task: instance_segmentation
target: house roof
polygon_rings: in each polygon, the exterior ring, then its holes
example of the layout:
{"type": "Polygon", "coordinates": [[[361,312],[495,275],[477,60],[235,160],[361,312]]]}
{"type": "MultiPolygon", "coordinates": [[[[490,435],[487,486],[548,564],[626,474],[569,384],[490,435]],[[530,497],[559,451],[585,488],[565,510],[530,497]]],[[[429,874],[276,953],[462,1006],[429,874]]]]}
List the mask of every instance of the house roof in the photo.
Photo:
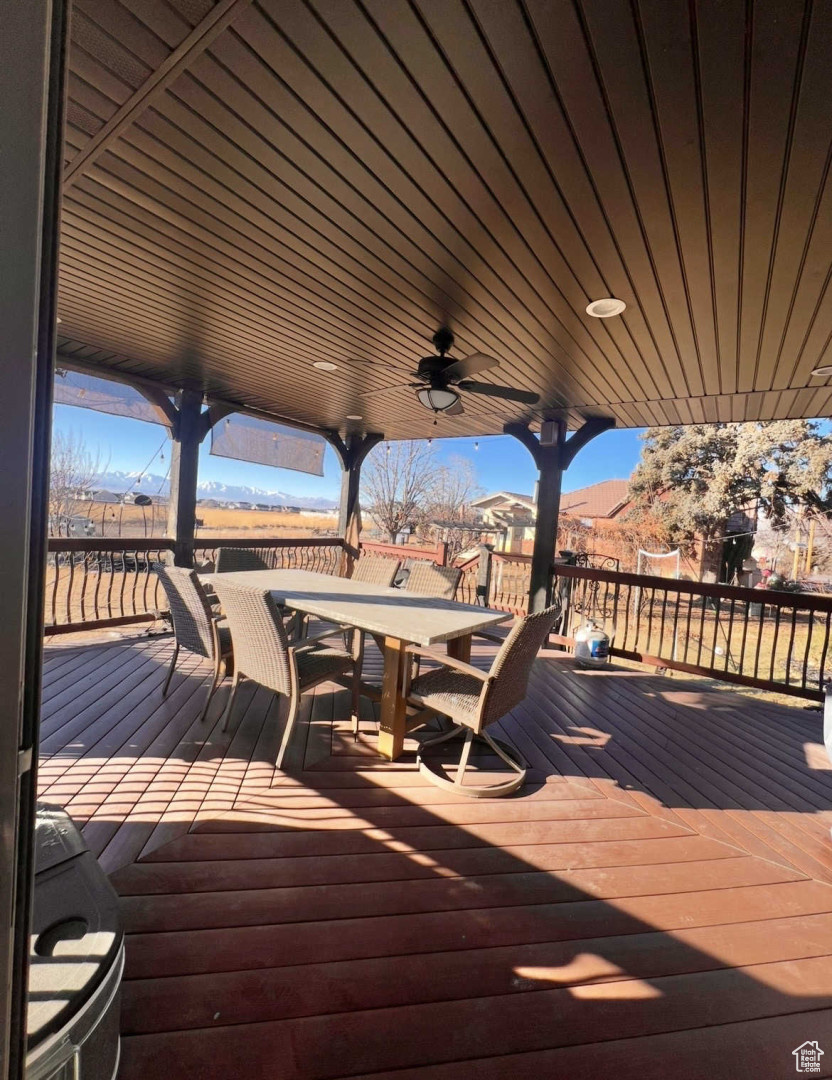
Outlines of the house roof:
{"type": "Polygon", "coordinates": [[[508,503],[518,503],[530,511],[534,511],[536,504],[532,495],[503,491],[490,493],[473,501],[471,505],[476,507],[487,508],[493,504],[508,503]]]}
{"type": "Polygon", "coordinates": [[[125,4],[101,0],[73,17],[69,46],[61,228],[59,360],[200,390],[211,397],[329,430],[382,432],[391,439],[498,434],[505,423],[563,418],[574,428],[587,416],[612,417],[620,427],[827,415],[832,404],[832,386],[812,380],[811,370],[827,362],[829,307],[823,301],[829,258],[826,205],[830,192],[827,107],[832,79],[826,37],[808,0],[766,5],[715,5],[604,3],[549,6],[543,2],[318,4],[237,0],[125,4]],[[464,412],[434,418],[406,384],[442,323],[454,330],[453,360],[482,351],[500,361],[482,380],[540,394],[537,407],[463,391],[464,412]],[[586,314],[587,303],[611,294],[627,303],[624,315],[603,320],[586,314]]]}
{"type": "MultiPolygon", "coordinates": [[[[604,481],[566,493],[561,496],[560,513],[586,518],[608,518],[614,516],[628,500],[628,489],[629,481],[625,479],[613,479],[604,481]]],[[[481,508],[495,507],[503,503],[516,503],[533,512],[537,509],[533,495],[505,491],[491,493],[473,501],[472,505],[481,508]]]]}
{"type": "Polygon", "coordinates": [[[627,501],[629,481],[625,479],[613,479],[604,481],[566,493],[561,496],[560,513],[583,518],[612,518],[627,501]]]}

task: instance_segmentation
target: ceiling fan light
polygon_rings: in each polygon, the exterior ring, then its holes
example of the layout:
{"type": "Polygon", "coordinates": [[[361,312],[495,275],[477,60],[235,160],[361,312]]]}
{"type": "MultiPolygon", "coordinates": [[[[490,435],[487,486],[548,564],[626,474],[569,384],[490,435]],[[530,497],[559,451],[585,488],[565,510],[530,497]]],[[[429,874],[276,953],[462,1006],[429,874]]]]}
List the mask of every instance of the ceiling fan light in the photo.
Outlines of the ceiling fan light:
{"type": "Polygon", "coordinates": [[[612,297],[606,297],[591,302],[586,306],[586,311],[590,316],[598,318],[609,318],[621,314],[626,308],[626,303],[619,299],[612,297]]]}
{"type": "Polygon", "coordinates": [[[442,387],[426,387],[418,390],[416,395],[421,405],[435,413],[446,411],[459,401],[459,394],[453,389],[442,387]]]}

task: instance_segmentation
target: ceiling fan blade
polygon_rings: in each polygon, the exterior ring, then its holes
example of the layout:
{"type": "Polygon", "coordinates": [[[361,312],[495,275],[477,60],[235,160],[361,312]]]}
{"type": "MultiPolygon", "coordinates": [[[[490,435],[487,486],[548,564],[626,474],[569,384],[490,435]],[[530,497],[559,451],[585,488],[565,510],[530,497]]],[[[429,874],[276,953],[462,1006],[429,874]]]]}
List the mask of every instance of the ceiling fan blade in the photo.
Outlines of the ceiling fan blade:
{"type": "Polygon", "coordinates": [[[473,393],[505,399],[535,406],[540,400],[539,394],[511,387],[506,387],[492,384],[476,382],[466,380],[456,384],[459,389],[473,393]]]}
{"type": "Polygon", "coordinates": [[[475,353],[458,360],[443,369],[443,376],[449,380],[457,380],[477,374],[499,365],[499,360],[482,353],[475,353]]]}
{"type": "Polygon", "coordinates": [[[461,399],[456,401],[450,408],[443,411],[445,416],[454,416],[459,415],[465,412],[461,399]]]}

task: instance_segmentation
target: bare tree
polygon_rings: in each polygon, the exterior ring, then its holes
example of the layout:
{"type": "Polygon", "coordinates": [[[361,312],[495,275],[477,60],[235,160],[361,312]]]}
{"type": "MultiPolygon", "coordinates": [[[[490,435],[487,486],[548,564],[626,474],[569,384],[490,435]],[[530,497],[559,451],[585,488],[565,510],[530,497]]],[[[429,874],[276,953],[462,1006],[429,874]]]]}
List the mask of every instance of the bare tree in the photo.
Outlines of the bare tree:
{"type": "Polygon", "coordinates": [[[391,543],[406,526],[414,528],[422,521],[436,482],[437,468],[434,447],[423,442],[409,441],[382,444],[371,452],[362,479],[362,486],[367,512],[375,524],[386,533],[391,543]]]}
{"type": "Polygon", "coordinates": [[[53,535],[68,535],[70,519],[75,515],[78,501],[88,496],[94,482],[102,471],[99,453],[91,452],[81,436],[73,431],[58,431],[53,435],[51,451],[49,497],[50,531],[53,535]]]}
{"type": "Polygon", "coordinates": [[[428,495],[421,531],[444,540],[448,545],[448,559],[452,562],[460,552],[477,542],[479,534],[475,527],[480,521],[471,503],[483,492],[478,485],[474,465],[469,459],[456,456],[437,468],[432,489],[428,495]]]}

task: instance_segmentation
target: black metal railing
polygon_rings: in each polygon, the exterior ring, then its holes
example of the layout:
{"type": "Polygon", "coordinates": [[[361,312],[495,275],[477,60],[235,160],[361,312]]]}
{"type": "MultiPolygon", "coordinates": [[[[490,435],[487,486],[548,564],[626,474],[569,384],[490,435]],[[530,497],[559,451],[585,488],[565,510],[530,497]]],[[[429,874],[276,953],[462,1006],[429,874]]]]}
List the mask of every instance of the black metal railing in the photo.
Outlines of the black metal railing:
{"type": "Polygon", "coordinates": [[[174,546],[170,539],[49,538],[48,545],[45,597],[45,633],[50,634],[154,620],[165,605],[164,595],[153,570],[153,564],[169,558],[174,546]]]}
{"type": "Polygon", "coordinates": [[[196,541],[194,551],[194,562],[197,567],[209,572],[214,569],[218,552],[222,547],[242,548],[255,552],[269,569],[300,569],[332,574],[339,574],[344,548],[344,540],[338,537],[312,537],[308,538],[260,538],[256,540],[233,538],[214,538],[196,541]]]}
{"type": "Polygon", "coordinates": [[[830,673],[829,639],[832,616],[832,597],[809,593],[754,589],[615,572],[590,568],[558,565],[555,569],[555,586],[565,606],[557,640],[569,646],[580,624],[590,619],[604,628],[611,638],[610,654],[654,665],[821,701],[824,682],[830,673]]]}
{"type": "MultiPolygon", "coordinates": [[[[153,568],[155,563],[173,560],[174,541],[166,538],[49,538],[45,598],[45,634],[50,635],[153,621],[167,609],[166,600],[153,568]]],[[[344,545],[342,538],[261,538],[255,541],[237,538],[198,540],[195,549],[195,566],[212,571],[219,547],[241,547],[256,550],[269,568],[307,569],[325,573],[340,573],[344,545]]]]}

